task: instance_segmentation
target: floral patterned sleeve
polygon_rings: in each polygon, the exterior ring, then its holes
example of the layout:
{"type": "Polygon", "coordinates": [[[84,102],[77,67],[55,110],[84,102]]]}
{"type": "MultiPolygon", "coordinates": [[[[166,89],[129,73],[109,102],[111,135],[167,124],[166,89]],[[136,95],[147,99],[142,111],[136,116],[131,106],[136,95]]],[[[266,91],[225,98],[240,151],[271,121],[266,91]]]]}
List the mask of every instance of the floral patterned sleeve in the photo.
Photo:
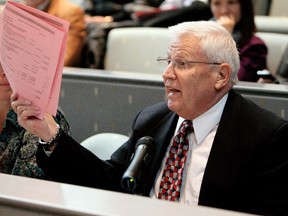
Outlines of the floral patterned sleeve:
{"type": "MultiPolygon", "coordinates": [[[[38,146],[38,137],[26,131],[25,131],[22,138],[22,143],[19,143],[20,146],[19,151],[16,156],[16,158],[14,166],[12,170],[11,169],[11,174],[16,175],[24,176],[48,180],[49,176],[46,175],[43,170],[39,168],[36,162],[36,154],[38,146]]],[[[62,129],[64,131],[69,134],[71,134],[70,130],[70,126],[65,118],[64,112],[59,107],[57,113],[58,114],[54,118],[55,120],[59,125],[62,129]]]]}

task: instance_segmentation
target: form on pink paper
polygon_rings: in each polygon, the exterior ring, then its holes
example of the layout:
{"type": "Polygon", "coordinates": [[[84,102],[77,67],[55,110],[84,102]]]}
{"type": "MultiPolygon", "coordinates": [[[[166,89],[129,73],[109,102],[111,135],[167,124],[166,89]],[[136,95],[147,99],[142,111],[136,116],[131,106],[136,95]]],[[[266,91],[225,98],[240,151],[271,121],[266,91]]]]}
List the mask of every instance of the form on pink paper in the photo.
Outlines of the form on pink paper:
{"type": "Polygon", "coordinates": [[[0,16],[0,58],[2,66],[13,91],[18,93],[21,98],[25,98],[31,100],[33,104],[41,109],[41,114],[36,117],[41,118],[47,112],[55,116],[57,111],[59,99],[64,61],[64,56],[66,45],[67,35],[70,24],[66,21],[33,8],[11,1],[7,1],[3,10],[0,16]]]}

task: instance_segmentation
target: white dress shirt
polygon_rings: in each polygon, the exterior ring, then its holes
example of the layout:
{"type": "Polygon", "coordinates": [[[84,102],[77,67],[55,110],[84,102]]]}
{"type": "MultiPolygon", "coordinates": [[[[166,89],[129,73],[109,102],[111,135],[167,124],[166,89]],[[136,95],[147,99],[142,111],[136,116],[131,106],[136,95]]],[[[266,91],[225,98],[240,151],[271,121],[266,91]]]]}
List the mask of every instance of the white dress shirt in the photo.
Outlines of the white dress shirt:
{"type": "MultiPolygon", "coordinates": [[[[223,111],[225,104],[227,100],[228,94],[226,94],[221,100],[205,113],[195,119],[192,120],[194,129],[195,131],[188,136],[189,142],[189,152],[187,160],[186,160],[181,189],[181,193],[180,202],[184,204],[193,205],[198,205],[198,203],[201,185],[206,165],[211,149],[212,145],[223,111]]],[[[151,197],[156,198],[158,197],[159,189],[166,160],[171,144],[172,145],[173,137],[167,149],[166,156],[164,157],[153,187],[150,194],[151,197]]],[[[177,125],[174,136],[176,135],[178,131],[181,124],[184,120],[183,118],[179,117],[177,125]]]]}

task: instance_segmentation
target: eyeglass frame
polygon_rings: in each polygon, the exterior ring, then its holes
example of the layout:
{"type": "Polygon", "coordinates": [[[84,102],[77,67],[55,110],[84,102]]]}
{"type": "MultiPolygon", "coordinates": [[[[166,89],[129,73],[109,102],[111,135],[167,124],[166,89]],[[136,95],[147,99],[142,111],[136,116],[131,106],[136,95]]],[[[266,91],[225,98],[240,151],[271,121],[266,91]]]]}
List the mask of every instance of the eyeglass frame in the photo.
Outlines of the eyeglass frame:
{"type": "Polygon", "coordinates": [[[220,65],[223,63],[216,62],[212,62],[196,61],[189,61],[184,59],[180,59],[182,58],[172,60],[168,58],[160,57],[158,57],[156,61],[159,63],[163,61],[166,61],[168,63],[167,66],[168,67],[172,61],[172,67],[175,68],[179,69],[180,70],[187,70],[188,68],[188,64],[193,64],[193,63],[197,64],[201,64],[216,65],[220,65]],[[173,64],[173,61],[178,61],[176,60],[180,60],[185,63],[186,66],[185,69],[180,69],[179,67],[175,67],[173,64]]]}

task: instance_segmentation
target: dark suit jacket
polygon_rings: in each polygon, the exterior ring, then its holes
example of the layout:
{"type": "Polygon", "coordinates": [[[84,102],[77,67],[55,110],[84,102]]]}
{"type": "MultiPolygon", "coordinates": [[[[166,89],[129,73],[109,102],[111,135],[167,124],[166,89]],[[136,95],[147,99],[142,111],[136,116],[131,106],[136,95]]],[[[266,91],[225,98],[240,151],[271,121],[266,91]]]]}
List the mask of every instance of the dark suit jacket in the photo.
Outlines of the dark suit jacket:
{"type": "MultiPolygon", "coordinates": [[[[267,215],[288,215],[288,123],[237,94],[232,90],[229,95],[213,144],[204,175],[199,198],[199,205],[267,215]]],[[[135,193],[148,196],[153,185],[156,175],[176,126],[178,116],[169,110],[166,103],[160,103],[145,109],[138,114],[133,124],[133,133],[130,139],[114,153],[109,161],[102,161],[86,150],[66,134],[62,134],[58,144],[50,158],[45,155],[42,148],[38,148],[38,163],[54,180],[58,181],[117,191],[123,191],[120,184],[121,178],[129,163],[130,158],[135,148],[135,144],[139,138],[149,135],[155,139],[156,148],[146,169],[143,170],[143,174],[135,193]]]]}

